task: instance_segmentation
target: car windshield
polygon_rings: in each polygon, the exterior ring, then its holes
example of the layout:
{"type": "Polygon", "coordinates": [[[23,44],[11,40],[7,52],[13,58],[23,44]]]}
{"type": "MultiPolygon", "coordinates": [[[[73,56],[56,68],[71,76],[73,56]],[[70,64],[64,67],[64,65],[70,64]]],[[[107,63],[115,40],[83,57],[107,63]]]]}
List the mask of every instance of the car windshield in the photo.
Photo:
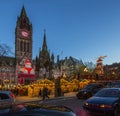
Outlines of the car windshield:
{"type": "Polygon", "coordinates": [[[94,95],[97,97],[119,97],[120,96],[120,92],[119,89],[103,89],[101,90],[94,95]]]}
{"type": "Polygon", "coordinates": [[[93,85],[84,87],[84,90],[90,90],[94,87],[92,86],[93,85]]]}
{"type": "Polygon", "coordinates": [[[96,85],[94,84],[89,84],[85,86],[84,89],[88,89],[94,87],[96,85]]]}
{"type": "Polygon", "coordinates": [[[85,85],[84,90],[93,90],[94,88],[98,88],[102,87],[102,86],[95,84],[91,84],[86,86],[85,85]]]}

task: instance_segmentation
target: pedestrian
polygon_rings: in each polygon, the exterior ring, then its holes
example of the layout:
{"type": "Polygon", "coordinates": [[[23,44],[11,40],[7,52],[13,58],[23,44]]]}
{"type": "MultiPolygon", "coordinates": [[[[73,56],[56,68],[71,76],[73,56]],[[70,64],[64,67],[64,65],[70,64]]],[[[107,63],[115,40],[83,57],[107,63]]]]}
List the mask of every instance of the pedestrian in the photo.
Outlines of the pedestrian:
{"type": "Polygon", "coordinates": [[[13,89],[13,94],[14,92],[15,98],[18,94],[18,88],[17,87],[13,89]]]}
{"type": "Polygon", "coordinates": [[[49,100],[48,92],[48,89],[49,88],[45,87],[43,89],[43,100],[45,100],[46,96],[49,100]]]}
{"type": "Polygon", "coordinates": [[[60,96],[61,96],[61,88],[59,86],[57,89],[57,95],[60,96]]]}
{"type": "Polygon", "coordinates": [[[40,88],[38,97],[41,97],[42,95],[41,89],[40,88]]]}

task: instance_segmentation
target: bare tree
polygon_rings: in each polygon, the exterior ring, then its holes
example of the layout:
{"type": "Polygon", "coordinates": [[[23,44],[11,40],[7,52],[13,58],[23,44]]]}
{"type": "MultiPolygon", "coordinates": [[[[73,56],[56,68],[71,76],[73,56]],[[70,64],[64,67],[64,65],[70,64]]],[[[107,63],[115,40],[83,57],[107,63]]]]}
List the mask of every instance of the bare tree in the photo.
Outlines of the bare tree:
{"type": "Polygon", "coordinates": [[[7,55],[12,54],[11,49],[8,45],[4,44],[0,44],[0,56],[9,56],[7,55]]]}

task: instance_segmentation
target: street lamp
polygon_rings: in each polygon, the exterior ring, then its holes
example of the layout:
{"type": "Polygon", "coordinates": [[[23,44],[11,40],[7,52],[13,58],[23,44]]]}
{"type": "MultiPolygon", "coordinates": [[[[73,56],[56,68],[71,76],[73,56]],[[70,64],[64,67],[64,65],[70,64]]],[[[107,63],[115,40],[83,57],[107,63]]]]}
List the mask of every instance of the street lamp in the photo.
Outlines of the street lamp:
{"type": "Polygon", "coordinates": [[[88,72],[87,66],[85,69],[84,67],[84,72],[88,72]]]}
{"type": "Polygon", "coordinates": [[[57,72],[54,72],[55,85],[55,97],[61,96],[61,84],[60,86],[61,73],[60,71],[55,71],[57,72]]]}

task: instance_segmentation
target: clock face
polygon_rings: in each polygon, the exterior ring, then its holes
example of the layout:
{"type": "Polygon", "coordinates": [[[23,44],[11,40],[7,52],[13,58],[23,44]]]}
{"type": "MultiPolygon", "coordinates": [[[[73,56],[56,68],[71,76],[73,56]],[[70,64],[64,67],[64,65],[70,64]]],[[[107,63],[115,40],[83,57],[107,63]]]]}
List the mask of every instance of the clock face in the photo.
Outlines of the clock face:
{"type": "Polygon", "coordinates": [[[22,36],[27,37],[28,37],[28,32],[24,31],[22,31],[22,36]]]}

